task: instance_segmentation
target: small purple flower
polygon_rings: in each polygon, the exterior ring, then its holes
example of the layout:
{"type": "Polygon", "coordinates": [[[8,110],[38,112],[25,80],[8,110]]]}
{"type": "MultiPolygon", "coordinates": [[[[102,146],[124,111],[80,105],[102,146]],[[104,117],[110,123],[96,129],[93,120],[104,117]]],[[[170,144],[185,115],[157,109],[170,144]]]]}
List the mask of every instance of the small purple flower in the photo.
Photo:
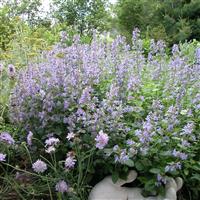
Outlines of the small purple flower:
{"type": "Polygon", "coordinates": [[[194,123],[192,122],[188,122],[187,125],[185,125],[181,134],[182,135],[188,135],[192,134],[194,127],[194,123]]]}
{"type": "Polygon", "coordinates": [[[119,150],[119,146],[117,145],[116,144],[113,148],[113,152],[117,152],[119,150]]]}
{"type": "Polygon", "coordinates": [[[176,44],[174,44],[172,48],[172,54],[175,55],[179,53],[179,46],[176,44]]]}
{"type": "Polygon", "coordinates": [[[68,187],[67,183],[63,180],[60,180],[56,185],[55,187],[56,191],[61,192],[61,193],[68,192],[69,187],[68,187]]]}
{"type": "Polygon", "coordinates": [[[114,155],[114,159],[115,163],[119,162],[119,156],[118,155],[114,155]]]}
{"type": "Polygon", "coordinates": [[[56,150],[57,149],[53,146],[49,146],[45,151],[45,152],[50,154],[51,153],[55,152],[56,150]]]}
{"type": "Polygon", "coordinates": [[[61,31],[60,34],[61,42],[64,42],[68,37],[67,33],[65,32],[67,31],[61,31]]]}
{"type": "Polygon", "coordinates": [[[174,157],[178,157],[178,152],[179,154],[178,150],[177,152],[175,148],[172,152],[172,154],[174,157]]]}
{"type": "Polygon", "coordinates": [[[32,167],[34,171],[38,173],[42,173],[47,170],[47,166],[45,162],[44,162],[39,159],[34,163],[33,163],[32,167]]]}
{"type": "Polygon", "coordinates": [[[195,105],[195,109],[198,110],[200,110],[200,104],[196,104],[198,105],[195,105]]]}
{"type": "Polygon", "coordinates": [[[186,160],[188,157],[188,155],[184,153],[180,153],[179,157],[180,157],[181,160],[186,160]]]}
{"type": "Polygon", "coordinates": [[[131,76],[128,81],[127,87],[129,91],[130,90],[135,91],[133,90],[137,89],[138,84],[139,86],[140,80],[139,81],[138,77],[135,77],[131,76]]]}
{"type": "Polygon", "coordinates": [[[163,184],[161,183],[166,184],[167,180],[166,177],[163,176],[159,174],[157,174],[157,181],[156,185],[159,186],[163,184]]]}
{"type": "Polygon", "coordinates": [[[120,154],[119,158],[119,162],[123,164],[128,160],[129,160],[129,156],[126,154],[126,150],[124,148],[120,154]]]}
{"type": "Polygon", "coordinates": [[[86,114],[84,110],[80,108],[77,110],[77,115],[81,117],[82,116],[83,118],[86,114]]]}
{"type": "Polygon", "coordinates": [[[174,124],[169,124],[167,128],[168,133],[169,132],[172,132],[174,129],[174,124]]]}
{"type": "Polygon", "coordinates": [[[140,30],[137,28],[135,28],[132,33],[132,37],[133,41],[135,41],[139,38],[140,34],[140,30]]]}
{"type": "Polygon", "coordinates": [[[67,137],[66,137],[68,141],[69,141],[75,137],[75,134],[73,132],[69,132],[71,133],[68,133],[67,137]]]}
{"type": "Polygon", "coordinates": [[[74,168],[76,162],[76,158],[75,160],[73,156],[68,156],[65,161],[65,168],[70,169],[74,168]]]}
{"type": "Polygon", "coordinates": [[[186,160],[188,157],[188,155],[179,151],[178,150],[177,152],[175,148],[172,153],[173,156],[176,157],[180,158],[182,160],[186,160]]]}
{"type": "Polygon", "coordinates": [[[181,169],[181,163],[179,162],[175,163],[171,163],[165,167],[165,172],[171,172],[175,171],[179,169],[181,169]]]}
{"type": "Polygon", "coordinates": [[[8,67],[8,74],[10,78],[13,78],[15,75],[15,66],[11,64],[9,64],[8,67]]]}
{"type": "Polygon", "coordinates": [[[165,185],[167,181],[165,177],[160,175],[159,173],[157,176],[157,180],[163,182],[165,185]]]}
{"type": "Polygon", "coordinates": [[[60,142],[60,140],[59,139],[54,137],[51,137],[45,140],[45,147],[46,147],[48,148],[44,151],[47,153],[52,153],[56,151],[56,150],[55,146],[59,144],[60,142]]]}
{"type": "Polygon", "coordinates": [[[103,149],[107,144],[109,139],[108,135],[101,130],[98,135],[97,135],[95,139],[96,143],[96,148],[101,149],[103,149]]]}
{"type": "Polygon", "coordinates": [[[11,135],[10,134],[6,132],[2,132],[0,135],[0,141],[4,142],[8,144],[13,145],[15,142],[11,135]]]}
{"type": "Polygon", "coordinates": [[[143,129],[149,132],[152,130],[153,126],[151,123],[149,117],[145,123],[144,121],[143,128],[143,129]]]}
{"type": "Polygon", "coordinates": [[[196,51],[196,59],[199,64],[200,62],[200,48],[197,48],[196,51]]]}
{"type": "Polygon", "coordinates": [[[184,140],[183,140],[181,144],[183,147],[189,147],[191,145],[188,141],[184,140]]]}
{"type": "Polygon", "coordinates": [[[6,155],[7,154],[0,153],[0,162],[5,161],[6,155]]]}
{"type": "Polygon", "coordinates": [[[30,130],[27,136],[27,143],[30,147],[32,144],[32,142],[33,134],[30,130]]]}
{"type": "Polygon", "coordinates": [[[135,142],[133,140],[129,139],[126,141],[126,144],[130,146],[135,144],[135,142]]]}
{"type": "Polygon", "coordinates": [[[59,139],[54,137],[51,137],[45,140],[45,146],[54,146],[60,143],[60,140],[59,139]]]}
{"type": "Polygon", "coordinates": [[[182,167],[180,162],[176,162],[178,163],[175,163],[175,168],[177,169],[181,169],[182,167]]]}
{"type": "Polygon", "coordinates": [[[92,90],[91,87],[85,87],[87,88],[83,89],[82,94],[79,100],[79,104],[84,104],[90,101],[91,99],[90,92],[91,94],[92,90]]]}
{"type": "Polygon", "coordinates": [[[142,135],[142,130],[136,130],[135,133],[136,136],[139,137],[142,135]]]}
{"type": "Polygon", "coordinates": [[[64,110],[67,110],[69,106],[69,102],[65,100],[64,103],[64,110]]]}
{"type": "Polygon", "coordinates": [[[66,117],[63,118],[63,123],[66,124],[68,123],[68,118],[66,117]]]}

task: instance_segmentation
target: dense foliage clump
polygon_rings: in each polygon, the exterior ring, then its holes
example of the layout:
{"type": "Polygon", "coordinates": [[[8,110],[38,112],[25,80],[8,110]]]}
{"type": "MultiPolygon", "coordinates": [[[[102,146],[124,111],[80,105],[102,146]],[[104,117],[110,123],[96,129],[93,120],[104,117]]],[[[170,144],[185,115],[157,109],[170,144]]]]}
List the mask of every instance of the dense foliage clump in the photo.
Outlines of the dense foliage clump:
{"type": "MultiPolygon", "coordinates": [[[[152,39],[148,56],[144,55],[142,41],[139,37],[139,33],[137,29],[133,32],[132,45],[127,45],[124,38],[119,35],[113,42],[109,42],[94,35],[93,41],[89,44],[82,44],[76,35],[72,45],[67,47],[63,42],[56,45],[52,51],[43,53],[44,62],[36,65],[31,65],[24,71],[19,74],[19,80],[13,92],[10,108],[11,116],[13,122],[23,127],[24,131],[28,133],[27,142],[34,160],[33,169],[36,173],[47,173],[47,164],[50,155],[54,164],[49,164],[51,169],[48,173],[49,182],[54,185],[62,176],[65,182],[59,182],[56,189],[60,188],[59,184],[63,185],[67,182],[73,189],[67,195],[83,199],[86,194],[87,185],[92,185],[107,174],[112,173],[114,183],[119,177],[125,178],[129,169],[134,168],[139,172],[140,176],[138,180],[147,195],[154,189],[162,194],[164,185],[169,177],[181,176],[186,180],[185,188],[190,184],[198,184],[199,163],[197,162],[199,154],[199,108],[200,102],[199,95],[200,59],[199,48],[188,57],[176,44],[172,49],[172,57],[168,56],[165,51],[165,44],[161,41],[156,42],[152,39]],[[72,174],[79,179],[72,179],[72,174]],[[56,173],[52,171],[56,165],[56,173]],[[100,175],[96,178],[95,173],[100,175]],[[86,173],[85,177],[82,172],[86,173]],[[64,166],[60,163],[64,162],[64,166]]],[[[199,191],[195,189],[194,196],[198,197],[199,191]]],[[[65,34],[63,40],[68,39],[65,34]]],[[[65,186],[63,191],[68,191],[65,186]]]]}

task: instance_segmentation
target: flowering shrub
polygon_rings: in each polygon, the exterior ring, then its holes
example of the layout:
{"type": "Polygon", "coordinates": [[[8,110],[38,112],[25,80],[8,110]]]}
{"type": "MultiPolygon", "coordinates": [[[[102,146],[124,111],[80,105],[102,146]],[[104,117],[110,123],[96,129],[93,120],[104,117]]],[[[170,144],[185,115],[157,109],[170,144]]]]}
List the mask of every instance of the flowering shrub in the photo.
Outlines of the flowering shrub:
{"type": "Polygon", "coordinates": [[[57,45],[52,51],[43,53],[47,62],[29,66],[27,70],[21,73],[18,78],[18,82],[12,94],[10,110],[13,122],[19,124],[28,133],[27,143],[34,162],[31,166],[39,177],[44,177],[40,174],[49,173],[48,183],[53,184],[56,191],[63,195],[72,195],[72,198],[85,199],[89,184],[92,185],[107,174],[112,173],[114,183],[119,178],[125,178],[129,169],[134,167],[139,173],[139,183],[143,186],[146,193],[156,190],[161,193],[168,177],[181,176],[189,182],[195,179],[199,185],[199,177],[200,163],[195,161],[199,159],[199,130],[200,96],[199,92],[200,82],[200,53],[198,48],[192,59],[183,54],[178,45],[173,45],[171,58],[165,52],[165,44],[161,41],[151,41],[148,57],[144,56],[142,49],[142,41],[139,37],[139,30],[133,32],[132,46],[127,45],[124,38],[119,36],[112,43],[108,43],[104,40],[99,40],[95,35],[91,44],[81,44],[78,35],[71,46],[57,45]],[[100,176],[95,178],[95,173],[100,176]]]}

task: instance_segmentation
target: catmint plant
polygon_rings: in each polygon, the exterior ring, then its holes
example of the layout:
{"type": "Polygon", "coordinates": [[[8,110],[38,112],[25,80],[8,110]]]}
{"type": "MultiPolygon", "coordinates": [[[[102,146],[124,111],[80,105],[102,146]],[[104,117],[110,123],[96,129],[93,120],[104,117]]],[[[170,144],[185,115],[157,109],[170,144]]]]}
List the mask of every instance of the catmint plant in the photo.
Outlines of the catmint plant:
{"type": "MultiPolygon", "coordinates": [[[[118,36],[111,43],[95,36],[89,45],[81,43],[79,36],[74,37],[72,45],[58,44],[50,51],[43,52],[44,61],[38,64],[31,64],[16,77],[18,81],[12,93],[10,107],[10,118],[16,124],[22,127],[21,131],[30,133],[25,138],[30,152],[36,161],[30,166],[42,180],[48,172],[51,178],[50,182],[59,195],[77,195],[78,199],[87,195],[89,185],[96,183],[95,174],[100,172],[100,178],[112,173],[114,183],[119,178],[125,178],[130,169],[136,169],[141,175],[139,181],[148,193],[154,190],[160,192],[166,182],[166,177],[185,176],[189,174],[188,170],[196,156],[199,143],[199,121],[200,99],[199,91],[200,83],[199,49],[194,56],[195,62],[191,63],[178,45],[174,45],[170,57],[166,52],[166,46],[164,42],[151,40],[150,45],[150,50],[147,57],[143,51],[143,44],[139,30],[135,29],[133,33],[132,44],[127,44],[124,37],[118,36]],[[73,188],[74,193],[69,191],[69,186],[73,188]],[[35,152],[39,152],[40,157],[36,157],[35,152]]],[[[0,135],[0,141],[9,145],[16,142],[6,133],[0,135]]],[[[64,41],[68,35],[62,32],[61,36],[64,41]]],[[[0,159],[5,162],[3,151],[0,159]]]]}

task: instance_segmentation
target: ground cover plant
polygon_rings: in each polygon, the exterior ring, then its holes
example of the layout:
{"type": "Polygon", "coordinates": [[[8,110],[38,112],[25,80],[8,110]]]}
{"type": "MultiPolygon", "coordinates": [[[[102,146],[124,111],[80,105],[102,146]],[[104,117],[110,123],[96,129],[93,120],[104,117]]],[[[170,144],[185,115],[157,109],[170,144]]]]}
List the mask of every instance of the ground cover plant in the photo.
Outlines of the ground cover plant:
{"type": "Polygon", "coordinates": [[[199,47],[190,49],[190,54],[187,53],[187,45],[174,45],[170,54],[166,53],[166,48],[164,42],[151,40],[148,54],[143,52],[143,42],[140,38],[139,29],[133,31],[132,44],[127,44],[125,37],[119,36],[111,42],[94,34],[92,42],[88,44],[82,43],[79,36],[75,36],[71,44],[67,43],[68,35],[62,31],[62,42],[55,45],[53,49],[42,53],[43,62],[30,64],[27,68],[16,75],[17,83],[12,93],[9,108],[10,119],[19,129],[2,130],[0,136],[1,195],[2,200],[8,197],[25,199],[32,197],[39,199],[87,199],[90,188],[108,174],[112,174],[113,182],[125,177],[130,169],[135,169],[139,172],[138,185],[144,188],[144,195],[154,195],[164,192],[163,188],[169,177],[181,176],[184,180],[184,188],[179,195],[179,199],[199,199],[200,165],[199,159],[200,147],[199,141],[200,85],[200,51],[199,47]]]}

